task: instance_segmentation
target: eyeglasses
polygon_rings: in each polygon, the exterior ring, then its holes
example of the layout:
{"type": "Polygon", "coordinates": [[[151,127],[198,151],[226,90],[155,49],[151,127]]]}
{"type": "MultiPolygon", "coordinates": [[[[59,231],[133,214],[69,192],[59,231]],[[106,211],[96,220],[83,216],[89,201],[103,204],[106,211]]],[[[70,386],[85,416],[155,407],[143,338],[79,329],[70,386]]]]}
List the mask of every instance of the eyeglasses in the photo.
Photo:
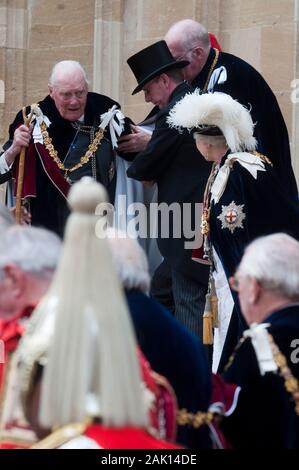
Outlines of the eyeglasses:
{"type": "Polygon", "coordinates": [[[191,48],[187,49],[183,54],[178,57],[174,56],[174,57],[176,61],[180,61],[180,60],[184,59],[189,52],[194,52],[192,51],[201,46],[197,45],[196,45],[191,48]]]}
{"type": "Polygon", "coordinates": [[[87,89],[83,89],[74,92],[68,91],[67,92],[59,91],[58,92],[60,96],[63,101],[68,101],[72,99],[74,95],[78,100],[85,98],[87,95],[87,89]]]}

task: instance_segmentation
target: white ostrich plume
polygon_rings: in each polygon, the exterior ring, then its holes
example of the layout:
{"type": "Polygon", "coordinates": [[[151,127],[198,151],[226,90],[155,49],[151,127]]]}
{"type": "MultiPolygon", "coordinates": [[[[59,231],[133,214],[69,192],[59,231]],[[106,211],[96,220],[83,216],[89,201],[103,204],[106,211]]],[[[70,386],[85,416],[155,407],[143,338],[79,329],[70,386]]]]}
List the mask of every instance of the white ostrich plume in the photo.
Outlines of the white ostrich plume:
{"type": "Polygon", "coordinates": [[[219,128],[224,136],[228,145],[232,152],[237,152],[245,150],[255,150],[257,142],[253,134],[254,125],[249,111],[237,101],[227,94],[218,92],[201,94],[197,89],[195,92],[185,95],[170,111],[167,121],[170,126],[179,130],[186,129],[196,131],[208,126],[215,126],[219,128]]]}

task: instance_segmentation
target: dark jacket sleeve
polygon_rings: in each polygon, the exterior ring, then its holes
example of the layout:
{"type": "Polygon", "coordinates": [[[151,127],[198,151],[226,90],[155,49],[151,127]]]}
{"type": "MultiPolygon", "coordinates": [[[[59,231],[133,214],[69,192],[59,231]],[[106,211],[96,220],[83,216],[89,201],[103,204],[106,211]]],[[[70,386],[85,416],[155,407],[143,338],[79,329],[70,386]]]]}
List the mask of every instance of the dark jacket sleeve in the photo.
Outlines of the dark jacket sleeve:
{"type": "Polygon", "coordinates": [[[0,175],[0,184],[2,184],[10,180],[11,178],[12,180],[12,174],[10,170],[5,173],[0,175]]]}
{"type": "Polygon", "coordinates": [[[166,119],[167,113],[164,113],[157,117],[156,126],[145,151],[141,152],[137,155],[129,169],[127,171],[127,175],[137,180],[153,181],[152,180],[157,181],[167,169],[173,157],[173,155],[182,142],[182,136],[177,130],[171,129],[167,126],[166,119]]]}
{"type": "MultiPolygon", "coordinates": [[[[11,170],[8,170],[8,171],[2,174],[0,174],[0,184],[3,184],[11,179],[12,179],[13,176],[11,170]]],[[[5,152],[11,145],[12,143],[12,141],[10,138],[2,147],[5,152]]]]}

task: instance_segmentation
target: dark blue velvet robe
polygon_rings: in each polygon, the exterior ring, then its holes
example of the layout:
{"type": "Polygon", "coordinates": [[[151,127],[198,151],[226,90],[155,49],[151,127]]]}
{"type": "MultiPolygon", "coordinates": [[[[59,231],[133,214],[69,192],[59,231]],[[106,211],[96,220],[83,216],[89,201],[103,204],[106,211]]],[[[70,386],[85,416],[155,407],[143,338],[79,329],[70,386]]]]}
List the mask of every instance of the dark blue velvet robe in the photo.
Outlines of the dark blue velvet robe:
{"type": "MultiPolygon", "coordinates": [[[[295,412],[295,404],[291,394],[286,391],[283,378],[277,373],[267,373],[261,377],[255,353],[249,337],[236,351],[232,364],[224,373],[224,381],[235,383],[242,387],[237,407],[234,413],[223,421],[222,428],[225,434],[235,448],[246,449],[266,449],[299,448],[299,418],[295,412]]],[[[299,378],[299,356],[291,345],[292,341],[299,338],[299,305],[291,305],[272,313],[263,322],[270,323],[269,332],[285,357],[294,377],[299,378]]]]}
{"type": "MultiPolygon", "coordinates": [[[[136,290],[127,291],[127,299],[138,342],[142,351],[150,363],[153,370],[163,375],[168,379],[176,394],[179,408],[186,408],[189,412],[207,411],[211,393],[211,375],[202,344],[198,337],[190,332],[168,312],[166,308],[153,299],[136,290]]],[[[211,444],[208,435],[208,428],[204,427],[198,430],[188,426],[179,426],[177,440],[188,447],[197,448],[208,448],[211,444]]]]}
{"type": "MultiPolygon", "coordinates": [[[[257,180],[242,166],[238,162],[234,162],[223,194],[218,203],[211,202],[210,223],[210,236],[212,244],[216,250],[222,263],[227,278],[233,275],[240,262],[246,246],[257,237],[277,232],[285,232],[299,240],[299,203],[292,200],[285,191],[271,166],[265,163],[266,171],[257,171],[257,180]],[[218,217],[225,211],[223,207],[228,206],[233,202],[238,206],[243,206],[241,213],[245,215],[242,228],[236,227],[233,232],[228,228],[222,228],[222,222],[218,217]]],[[[221,373],[246,324],[241,313],[237,295],[233,292],[235,306],[226,339],[222,356],[219,367],[221,373]]],[[[227,157],[223,157],[222,165],[227,157]]]]}

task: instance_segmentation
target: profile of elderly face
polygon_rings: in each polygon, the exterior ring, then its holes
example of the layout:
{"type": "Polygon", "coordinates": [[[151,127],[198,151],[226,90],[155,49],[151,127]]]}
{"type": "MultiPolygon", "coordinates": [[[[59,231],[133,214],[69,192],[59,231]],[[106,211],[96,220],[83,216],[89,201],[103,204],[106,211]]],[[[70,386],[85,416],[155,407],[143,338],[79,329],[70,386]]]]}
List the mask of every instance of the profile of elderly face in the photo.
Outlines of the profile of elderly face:
{"type": "Polygon", "coordinates": [[[63,118],[70,121],[75,121],[81,118],[84,113],[87,97],[88,87],[84,76],[80,70],[76,70],[75,72],[69,73],[61,71],[56,77],[54,82],[49,85],[49,94],[54,101],[57,109],[63,118]]]}
{"type": "Polygon", "coordinates": [[[224,155],[227,153],[228,147],[224,136],[212,136],[204,135],[195,132],[194,135],[196,146],[201,155],[205,158],[206,161],[220,163],[224,155]]]}

